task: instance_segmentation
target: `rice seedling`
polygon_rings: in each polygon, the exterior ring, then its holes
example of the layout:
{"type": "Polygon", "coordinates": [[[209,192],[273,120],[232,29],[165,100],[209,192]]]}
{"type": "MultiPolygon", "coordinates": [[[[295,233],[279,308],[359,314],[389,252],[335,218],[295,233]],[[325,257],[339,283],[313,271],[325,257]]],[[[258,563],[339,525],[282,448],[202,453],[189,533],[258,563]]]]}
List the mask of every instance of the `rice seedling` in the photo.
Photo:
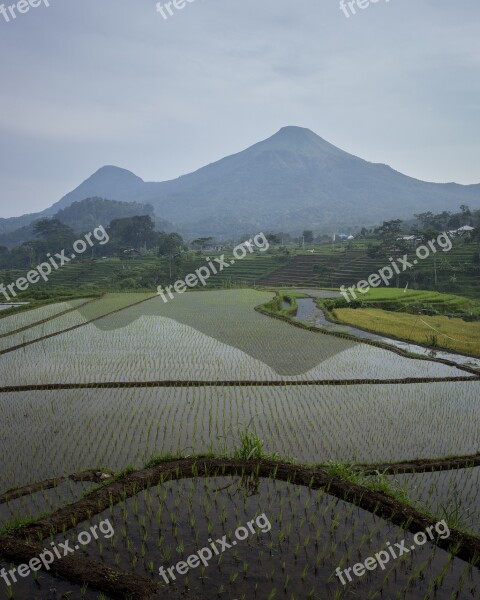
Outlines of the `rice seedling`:
{"type": "Polygon", "coordinates": [[[6,349],[54,333],[59,333],[44,344],[37,343],[0,357],[3,374],[0,382],[3,386],[115,381],[180,380],[233,381],[241,379],[249,381],[304,380],[380,379],[406,377],[445,377],[466,374],[458,369],[439,363],[407,359],[383,349],[329,336],[327,344],[322,334],[314,334],[254,312],[253,308],[265,294],[246,290],[239,292],[210,292],[206,294],[186,294],[167,306],[155,298],[69,332],[60,333],[65,329],[86,323],[90,318],[129,304],[128,299],[112,294],[79,310],[14,336],[2,339],[6,349]],[[21,351],[24,362],[29,364],[29,370],[14,369],[21,351]],[[159,340],[168,340],[169,352],[157,352],[159,340]],[[229,328],[222,327],[221,312],[228,313],[229,328]],[[209,361],[202,360],[208,354],[209,361]]]}
{"type": "Polygon", "coordinates": [[[59,302],[33,309],[26,310],[18,313],[14,313],[6,317],[0,318],[0,336],[6,336],[21,329],[34,326],[41,322],[54,318],[69,310],[80,307],[92,299],[73,299],[67,302],[59,302]]]}
{"type": "Polygon", "coordinates": [[[403,474],[387,477],[390,481],[394,479],[400,485],[405,486],[409,497],[419,508],[431,514],[436,515],[440,519],[445,518],[451,527],[470,531],[477,535],[480,535],[480,507],[478,501],[478,490],[480,486],[480,467],[470,468],[429,473],[403,474]]]}
{"type": "Polygon", "coordinates": [[[443,382],[400,386],[389,385],[329,386],[295,386],[294,402],[290,388],[196,387],[45,391],[0,394],[0,449],[3,459],[0,475],[0,491],[75,472],[96,465],[105,465],[117,472],[128,464],[140,467],[154,455],[168,454],[175,456],[180,454],[206,453],[217,447],[213,440],[224,435],[220,451],[231,456],[238,443],[237,424],[253,421],[256,435],[262,440],[265,454],[295,459],[302,463],[399,461],[410,458],[426,458],[475,453],[480,425],[477,382],[443,382]],[[190,417],[199,410],[195,427],[190,417]],[[240,397],[242,405],[241,413],[236,407],[240,397]],[[180,429],[178,412],[184,415],[180,429]]]}
{"type": "MultiPolygon", "coordinates": [[[[165,482],[166,494],[152,493],[152,489],[141,492],[136,496],[140,513],[146,517],[146,529],[161,540],[161,544],[142,548],[143,524],[129,516],[126,524],[120,505],[115,506],[112,521],[115,528],[128,530],[128,540],[119,539],[117,547],[113,547],[111,540],[105,541],[104,552],[106,563],[120,563],[150,576],[162,565],[168,567],[186,558],[207,544],[207,540],[225,535],[227,540],[235,539],[235,528],[265,511],[271,522],[271,530],[264,534],[257,532],[197,569],[190,569],[186,575],[178,576],[180,586],[186,585],[204,600],[219,592],[236,598],[251,597],[256,585],[257,597],[266,599],[272,594],[288,597],[305,598],[343,597],[344,589],[333,574],[336,568],[351,565],[383,549],[387,540],[393,542],[406,538],[407,547],[413,543],[413,536],[373,515],[328,495],[324,492],[277,481],[272,478],[261,479],[257,496],[248,496],[237,493],[241,486],[241,477],[207,477],[165,482]],[[168,521],[159,527],[155,517],[159,504],[168,521]],[[173,510],[177,496],[186,499],[181,514],[173,510]],[[190,520],[195,517],[198,541],[192,538],[190,520]],[[216,499],[223,511],[211,511],[216,499]],[[153,503],[153,513],[147,517],[145,508],[153,503]],[[208,529],[209,519],[213,526],[213,532],[208,529]]],[[[417,598],[427,598],[432,589],[436,589],[439,598],[457,594],[475,600],[469,593],[480,581],[478,570],[466,571],[461,561],[428,543],[388,565],[385,571],[377,570],[356,581],[355,588],[361,597],[369,598],[381,593],[386,598],[408,593],[414,584],[417,598]]],[[[98,543],[85,548],[89,559],[99,559],[98,543]]],[[[68,532],[71,539],[86,526],[80,523],[75,531],[68,532]]],[[[96,515],[95,521],[110,513],[108,509],[104,514],[96,515]]],[[[134,497],[126,500],[129,509],[133,504],[134,497]]]]}

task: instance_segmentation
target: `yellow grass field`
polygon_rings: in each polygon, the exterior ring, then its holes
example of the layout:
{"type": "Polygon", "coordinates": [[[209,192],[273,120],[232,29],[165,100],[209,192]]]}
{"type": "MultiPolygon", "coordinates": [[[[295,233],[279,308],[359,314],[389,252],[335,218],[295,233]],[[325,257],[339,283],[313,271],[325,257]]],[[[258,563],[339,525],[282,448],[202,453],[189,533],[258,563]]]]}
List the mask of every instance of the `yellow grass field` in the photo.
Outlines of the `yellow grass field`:
{"type": "Polygon", "coordinates": [[[442,316],[427,316],[387,311],[379,309],[335,309],[334,313],[339,321],[378,333],[392,336],[402,339],[427,345],[432,345],[432,336],[436,336],[437,347],[472,355],[480,356],[480,322],[467,322],[461,319],[442,316]]]}

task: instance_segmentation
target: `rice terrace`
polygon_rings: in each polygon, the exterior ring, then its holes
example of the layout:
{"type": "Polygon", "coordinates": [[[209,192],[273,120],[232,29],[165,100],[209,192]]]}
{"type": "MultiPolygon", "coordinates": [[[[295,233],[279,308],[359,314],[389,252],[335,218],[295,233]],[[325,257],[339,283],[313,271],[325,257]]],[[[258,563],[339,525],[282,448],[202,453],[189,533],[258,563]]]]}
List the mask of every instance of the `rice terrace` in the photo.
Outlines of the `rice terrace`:
{"type": "Polygon", "coordinates": [[[332,308],[341,297],[335,291],[241,287],[220,290],[214,280],[210,289],[178,294],[167,304],[156,293],[108,292],[97,295],[8,309],[0,322],[2,472],[0,501],[2,578],[11,585],[2,589],[3,598],[67,598],[72,589],[75,598],[312,598],[375,597],[379,590],[387,597],[475,598],[479,583],[478,564],[480,553],[478,499],[480,414],[478,408],[478,360],[450,352],[419,354],[348,332],[312,324],[312,315],[332,308]],[[343,572],[371,555],[385,558],[385,543],[406,539],[408,552],[360,578],[343,572]],[[74,544],[80,533],[108,522],[115,534],[107,539],[84,532],[90,544],[74,544]],[[50,561],[52,547],[67,539],[78,554],[50,561]],[[441,521],[449,534],[424,541],[421,532],[441,521]],[[260,514],[269,531],[251,533],[241,522],[255,523],[260,514]],[[211,545],[216,538],[237,542],[217,556],[211,545]],[[19,570],[40,555],[29,579],[19,570]]]}
{"type": "Polygon", "coordinates": [[[0,129],[0,600],[480,600],[480,203],[479,0],[394,2],[370,0],[295,3],[285,0],[234,2],[179,0],[156,2],[14,0],[0,5],[0,48],[3,57],[0,129]]]}

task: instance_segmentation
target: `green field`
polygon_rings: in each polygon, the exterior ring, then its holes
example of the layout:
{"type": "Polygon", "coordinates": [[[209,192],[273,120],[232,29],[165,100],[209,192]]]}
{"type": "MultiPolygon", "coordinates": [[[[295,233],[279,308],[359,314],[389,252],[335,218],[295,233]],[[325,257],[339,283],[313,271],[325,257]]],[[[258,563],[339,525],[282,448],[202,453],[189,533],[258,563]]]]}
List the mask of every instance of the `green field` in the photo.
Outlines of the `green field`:
{"type": "Polygon", "coordinates": [[[364,295],[357,292],[357,299],[349,302],[343,297],[335,299],[317,300],[317,304],[326,311],[330,318],[340,323],[348,324],[362,329],[435,348],[477,356],[480,352],[480,301],[452,294],[421,290],[401,290],[394,288],[369,289],[364,295]]]}
{"type": "Polygon", "coordinates": [[[458,318],[440,316],[432,317],[421,313],[416,315],[371,308],[357,309],[340,308],[333,311],[334,316],[342,323],[346,323],[363,329],[436,348],[463,353],[475,356],[480,356],[480,321],[468,322],[458,318]]]}
{"type": "Polygon", "coordinates": [[[369,307],[383,308],[387,310],[403,310],[415,313],[422,311],[426,314],[434,314],[450,316],[464,316],[472,320],[480,319],[480,300],[458,295],[434,291],[391,288],[371,288],[365,294],[356,292],[357,300],[369,307]]]}

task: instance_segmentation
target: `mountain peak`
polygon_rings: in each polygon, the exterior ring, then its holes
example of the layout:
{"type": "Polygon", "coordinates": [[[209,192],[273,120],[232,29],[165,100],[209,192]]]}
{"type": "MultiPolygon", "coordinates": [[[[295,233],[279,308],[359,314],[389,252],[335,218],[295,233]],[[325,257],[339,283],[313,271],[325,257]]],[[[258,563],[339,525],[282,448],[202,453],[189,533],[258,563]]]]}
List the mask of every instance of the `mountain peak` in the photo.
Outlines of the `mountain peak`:
{"type": "Polygon", "coordinates": [[[99,169],[90,177],[87,180],[94,178],[98,180],[104,178],[108,179],[110,181],[114,180],[118,182],[129,183],[143,183],[142,179],[129,170],[112,165],[104,165],[99,169]]]}
{"type": "Polygon", "coordinates": [[[298,135],[313,135],[319,138],[314,132],[307,128],[292,125],[288,125],[281,128],[275,135],[291,135],[289,136],[298,135]]]}
{"type": "Polygon", "coordinates": [[[328,156],[348,156],[346,153],[319,136],[307,128],[296,126],[284,126],[279,131],[269,138],[256,145],[258,149],[274,151],[287,151],[302,155],[319,157],[319,155],[328,156]]]}
{"type": "Polygon", "coordinates": [[[131,201],[131,198],[138,194],[145,184],[143,180],[130,171],[122,168],[111,165],[105,165],[99,169],[74,190],[65,196],[58,202],[48,209],[49,213],[62,209],[77,201],[81,201],[87,198],[99,197],[105,199],[123,201],[131,201]]]}

